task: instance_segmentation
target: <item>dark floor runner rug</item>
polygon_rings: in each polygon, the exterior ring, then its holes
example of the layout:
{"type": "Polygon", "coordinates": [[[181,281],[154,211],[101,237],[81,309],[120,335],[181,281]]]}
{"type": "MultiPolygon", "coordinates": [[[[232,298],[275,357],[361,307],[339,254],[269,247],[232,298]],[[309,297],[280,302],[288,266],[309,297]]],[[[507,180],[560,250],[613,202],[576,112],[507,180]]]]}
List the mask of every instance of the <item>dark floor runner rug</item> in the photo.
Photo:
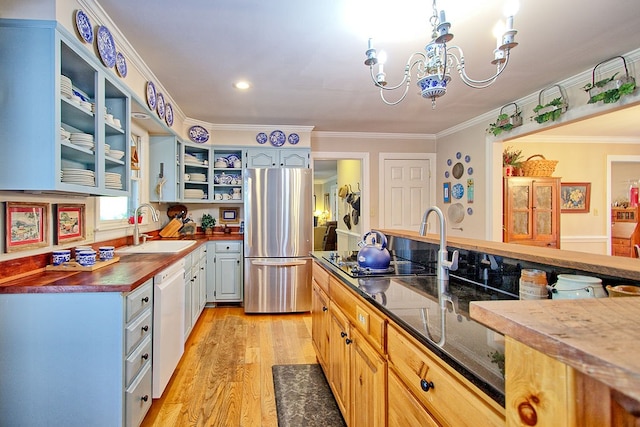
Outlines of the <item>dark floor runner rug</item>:
{"type": "Polygon", "coordinates": [[[272,369],[275,392],[278,423],[279,427],[341,427],[346,426],[320,365],[316,364],[300,364],[296,365],[274,365],[272,369]]]}

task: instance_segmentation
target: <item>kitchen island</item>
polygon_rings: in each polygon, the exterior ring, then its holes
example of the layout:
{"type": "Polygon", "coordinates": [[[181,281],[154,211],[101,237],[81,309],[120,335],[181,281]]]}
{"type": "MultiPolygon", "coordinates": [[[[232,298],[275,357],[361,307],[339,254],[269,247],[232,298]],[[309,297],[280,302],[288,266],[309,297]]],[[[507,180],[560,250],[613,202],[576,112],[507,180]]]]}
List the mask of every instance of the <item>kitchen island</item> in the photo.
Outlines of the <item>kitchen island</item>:
{"type": "Polygon", "coordinates": [[[592,298],[576,300],[505,301],[484,301],[471,303],[470,313],[472,318],[507,337],[506,372],[509,379],[506,385],[506,407],[507,425],[546,425],[607,426],[638,425],[640,414],[640,335],[636,320],[640,319],[640,298],[592,298]],[[535,418],[536,422],[527,424],[535,418]]]}
{"type": "MultiPolygon", "coordinates": [[[[445,327],[440,328],[429,315],[438,310],[438,298],[427,277],[400,277],[373,279],[353,279],[331,264],[322,253],[315,253],[317,267],[314,271],[314,346],[344,416],[355,425],[464,424],[595,426],[637,425],[639,369],[636,359],[638,334],[634,331],[626,337],[640,311],[640,298],[601,298],[597,299],[517,301],[517,280],[521,268],[543,268],[550,279],[561,273],[598,275],[605,284],[639,284],[640,265],[636,260],[496,242],[455,238],[447,240],[447,248],[460,250],[459,271],[451,271],[450,289],[459,304],[445,304],[445,327]],[[453,324],[466,321],[489,329],[475,331],[485,344],[498,348],[504,338],[504,352],[480,346],[472,358],[490,357],[491,363],[503,363],[507,380],[496,397],[494,383],[487,381],[478,367],[447,347],[448,336],[439,346],[440,329],[461,347],[467,347],[453,324]],[[377,416],[362,423],[345,396],[357,396],[363,383],[368,384],[368,405],[386,407],[377,416]],[[333,355],[332,343],[347,339],[347,344],[360,343],[340,358],[333,355]],[[447,409],[444,388],[457,391],[447,398],[465,400],[455,408],[447,409]],[[350,360],[351,377],[337,368],[337,361],[350,360]],[[408,315],[402,307],[412,300],[413,315],[408,315]],[[405,300],[395,300],[399,288],[406,293],[405,300]],[[469,315],[468,319],[452,319],[450,314],[469,315]],[[364,375],[362,365],[378,367],[364,375]],[[463,291],[464,287],[477,287],[475,292],[463,291]],[[386,380],[380,379],[380,371],[386,371],[386,380]],[[367,342],[375,351],[365,352],[367,342]],[[434,305],[425,304],[421,297],[432,301],[434,305]]],[[[393,253],[428,265],[436,260],[439,236],[422,236],[410,231],[384,230],[393,253]]],[[[370,408],[360,399],[359,408],[370,408]]]]}

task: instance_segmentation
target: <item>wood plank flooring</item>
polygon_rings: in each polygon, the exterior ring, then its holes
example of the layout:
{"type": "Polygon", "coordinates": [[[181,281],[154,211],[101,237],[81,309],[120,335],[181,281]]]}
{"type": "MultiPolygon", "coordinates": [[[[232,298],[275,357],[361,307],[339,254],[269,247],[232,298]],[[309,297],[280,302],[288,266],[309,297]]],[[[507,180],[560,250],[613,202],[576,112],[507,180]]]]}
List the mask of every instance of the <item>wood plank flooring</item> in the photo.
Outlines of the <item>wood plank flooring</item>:
{"type": "Polygon", "coordinates": [[[317,363],[311,340],[311,317],[310,313],[271,315],[255,314],[247,315],[241,307],[205,308],[185,345],[185,352],[179,364],[161,398],[154,401],[141,426],[222,426],[226,427],[241,426],[278,427],[271,367],[277,364],[294,364],[317,363]]]}

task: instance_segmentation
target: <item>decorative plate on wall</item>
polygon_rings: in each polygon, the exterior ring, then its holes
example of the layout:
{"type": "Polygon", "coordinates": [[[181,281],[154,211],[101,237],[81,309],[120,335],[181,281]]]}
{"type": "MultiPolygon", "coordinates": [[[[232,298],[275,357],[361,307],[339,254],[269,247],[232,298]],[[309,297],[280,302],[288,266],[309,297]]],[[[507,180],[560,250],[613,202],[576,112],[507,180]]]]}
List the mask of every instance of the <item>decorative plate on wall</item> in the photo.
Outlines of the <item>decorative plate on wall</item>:
{"type": "Polygon", "coordinates": [[[284,144],[286,140],[286,136],[283,132],[279,130],[276,130],[270,133],[269,139],[272,145],[276,147],[280,147],[284,144]]]}
{"type": "Polygon", "coordinates": [[[263,132],[261,132],[256,135],[256,141],[260,144],[264,144],[267,142],[268,138],[267,134],[263,132]]]}
{"type": "Polygon", "coordinates": [[[293,133],[288,136],[288,142],[293,145],[297,144],[299,141],[299,135],[295,133],[293,133]]]}
{"type": "Polygon", "coordinates": [[[150,81],[147,82],[146,93],[147,103],[149,107],[151,110],[155,110],[157,101],[155,85],[150,81]]]}
{"type": "Polygon", "coordinates": [[[113,37],[107,27],[103,26],[100,26],[97,31],[96,40],[99,55],[104,65],[110,68],[114,67],[116,60],[116,50],[115,43],[113,37]]]}
{"type": "Polygon", "coordinates": [[[174,121],[172,104],[168,103],[167,102],[165,109],[165,120],[168,126],[170,127],[172,126],[174,121]]]}
{"type": "Polygon", "coordinates": [[[127,73],[127,65],[125,56],[120,52],[119,51],[116,55],[116,70],[119,76],[123,78],[126,77],[127,73]]]}
{"type": "Polygon", "coordinates": [[[94,38],[93,27],[92,29],[91,23],[87,15],[81,10],[77,10],[75,14],[75,21],[76,29],[82,40],[87,43],[92,43],[94,38]]]}
{"type": "Polygon", "coordinates": [[[160,118],[163,119],[165,118],[165,105],[164,98],[162,94],[163,93],[158,93],[157,96],[157,113],[160,118]]]}
{"type": "Polygon", "coordinates": [[[189,130],[189,137],[191,141],[198,143],[206,143],[209,139],[209,132],[204,127],[197,125],[193,125],[189,130]]]}
{"type": "Polygon", "coordinates": [[[453,185],[452,190],[452,197],[455,199],[460,199],[463,197],[464,193],[464,186],[458,183],[453,185]]]}

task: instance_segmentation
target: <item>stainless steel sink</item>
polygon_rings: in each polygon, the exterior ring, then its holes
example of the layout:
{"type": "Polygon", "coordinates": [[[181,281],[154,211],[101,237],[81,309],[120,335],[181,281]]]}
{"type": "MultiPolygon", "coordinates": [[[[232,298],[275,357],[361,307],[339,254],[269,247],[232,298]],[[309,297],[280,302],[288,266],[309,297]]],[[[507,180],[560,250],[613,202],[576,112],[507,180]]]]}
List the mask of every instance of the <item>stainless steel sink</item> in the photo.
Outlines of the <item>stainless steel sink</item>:
{"type": "Polygon", "coordinates": [[[148,241],[142,244],[135,246],[128,246],[117,250],[117,252],[124,253],[176,253],[188,248],[197,242],[194,240],[155,240],[151,241],[148,241]]]}

